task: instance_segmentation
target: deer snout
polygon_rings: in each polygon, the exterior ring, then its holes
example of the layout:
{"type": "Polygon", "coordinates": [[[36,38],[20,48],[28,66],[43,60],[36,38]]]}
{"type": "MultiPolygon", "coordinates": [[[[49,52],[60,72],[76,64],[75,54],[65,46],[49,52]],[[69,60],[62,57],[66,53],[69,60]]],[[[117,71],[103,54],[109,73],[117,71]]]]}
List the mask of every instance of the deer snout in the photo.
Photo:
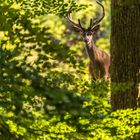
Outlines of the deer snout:
{"type": "Polygon", "coordinates": [[[92,39],[92,37],[90,36],[85,36],[83,39],[83,41],[87,43],[91,41],[92,39]]]}
{"type": "Polygon", "coordinates": [[[89,39],[87,38],[83,38],[83,41],[87,43],[88,41],[89,43],[89,39]]]}

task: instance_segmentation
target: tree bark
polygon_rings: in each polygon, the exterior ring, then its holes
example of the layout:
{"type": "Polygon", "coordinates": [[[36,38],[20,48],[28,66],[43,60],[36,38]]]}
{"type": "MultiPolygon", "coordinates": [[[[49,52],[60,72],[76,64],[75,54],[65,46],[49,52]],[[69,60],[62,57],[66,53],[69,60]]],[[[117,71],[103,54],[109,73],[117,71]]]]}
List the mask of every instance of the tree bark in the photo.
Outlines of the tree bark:
{"type": "Polygon", "coordinates": [[[111,7],[111,20],[112,18],[111,26],[112,24],[111,31],[111,78],[112,86],[111,100],[112,110],[114,111],[118,109],[122,109],[131,108],[135,109],[140,106],[140,0],[112,0],[111,7]]]}

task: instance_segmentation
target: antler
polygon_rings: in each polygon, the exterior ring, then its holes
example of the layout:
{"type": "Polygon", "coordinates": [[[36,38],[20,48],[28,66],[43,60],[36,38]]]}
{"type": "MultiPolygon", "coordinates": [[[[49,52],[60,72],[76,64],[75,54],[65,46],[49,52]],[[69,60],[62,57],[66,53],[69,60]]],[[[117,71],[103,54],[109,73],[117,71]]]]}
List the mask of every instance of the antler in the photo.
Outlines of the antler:
{"type": "Polygon", "coordinates": [[[103,14],[100,19],[98,19],[94,21],[93,20],[92,18],[90,21],[90,27],[88,28],[92,29],[94,25],[96,25],[100,23],[104,17],[105,15],[105,10],[103,5],[97,0],[96,0],[97,4],[98,4],[102,7],[103,13],[103,14]]]}
{"type": "Polygon", "coordinates": [[[81,30],[85,29],[82,27],[80,19],[78,19],[78,24],[72,21],[72,19],[70,17],[70,13],[69,11],[67,18],[68,21],[75,27],[81,30]]]}

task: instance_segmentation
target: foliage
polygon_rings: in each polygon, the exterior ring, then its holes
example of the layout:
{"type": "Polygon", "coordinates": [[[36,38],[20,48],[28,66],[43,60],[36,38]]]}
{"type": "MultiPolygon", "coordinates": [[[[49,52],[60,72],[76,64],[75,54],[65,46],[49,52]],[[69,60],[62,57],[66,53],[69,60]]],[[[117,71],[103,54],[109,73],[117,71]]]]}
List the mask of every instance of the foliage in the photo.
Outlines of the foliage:
{"type": "MultiPolygon", "coordinates": [[[[89,82],[89,79],[87,67],[87,59],[83,54],[83,50],[81,42],[75,44],[74,40],[77,39],[77,35],[71,33],[71,29],[66,23],[64,18],[71,7],[76,12],[78,11],[82,13],[79,16],[84,19],[85,14],[80,11],[85,10],[86,4],[79,1],[78,5],[74,0],[69,1],[67,0],[37,0],[25,0],[21,1],[17,0],[2,0],[0,6],[0,46],[1,44],[0,53],[0,86],[0,139],[5,140],[21,140],[64,139],[85,139],[123,139],[133,137],[134,134],[139,132],[140,110],[123,110],[111,113],[110,106],[108,102],[109,98],[110,83],[99,80],[93,83],[89,82]],[[71,47],[67,43],[70,39],[71,47]]],[[[103,47],[103,48],[108,48],[109,44],[107,39],[109,35],[109,31],[104,33],[104,30],[109,28],[108,16],[106,18],[98,36],[100,37],[104,34],[106,34],[103,40],[99,39],[97,43],[103,47]],[[105,47],[101,43],[105,41],[107,42],[105,47]]],[[[86,15],[90,16],[90,12],[86,15]]],[[[106,0],[107,6],[109,4],[106,0]]],[[[88,7],[91,8],[89,3],[88,7]]]]}

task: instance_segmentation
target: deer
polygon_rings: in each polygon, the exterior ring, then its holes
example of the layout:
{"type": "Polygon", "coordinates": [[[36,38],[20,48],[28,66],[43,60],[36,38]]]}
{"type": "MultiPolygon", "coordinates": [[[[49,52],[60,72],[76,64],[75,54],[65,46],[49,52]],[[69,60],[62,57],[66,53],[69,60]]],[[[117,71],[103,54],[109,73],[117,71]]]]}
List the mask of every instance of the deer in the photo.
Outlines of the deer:
{"type": "Polygon", "coordinates": [[[78,23],[75,23],[72,19],[70,15],[71,11],[69,11],[67,17],[67,21],[71,24],[74,31],[80,33],[82,36],[83,40],[85,43],[85,49],[88,55],[90,61],[89,62],[89,72],[91,76],[92,80],[102,79],[107,80],[109,80],[110,76],[110,54],[109,54],[105,52],[101,49],[96,46],[95,37],[94,37],[98,30],[99,30],[100,26],[100,24],[99,24],[103,19],[105,15],[105,11],[104,7],[100,2],[96,0],[96,3],[101,6],[103,11],[102,16],[98,19],[94,20],[92,17],[90,20],[90,24],[88,28],[84,28],[81,23],[80,19],[78,19],[78,23]]]}

